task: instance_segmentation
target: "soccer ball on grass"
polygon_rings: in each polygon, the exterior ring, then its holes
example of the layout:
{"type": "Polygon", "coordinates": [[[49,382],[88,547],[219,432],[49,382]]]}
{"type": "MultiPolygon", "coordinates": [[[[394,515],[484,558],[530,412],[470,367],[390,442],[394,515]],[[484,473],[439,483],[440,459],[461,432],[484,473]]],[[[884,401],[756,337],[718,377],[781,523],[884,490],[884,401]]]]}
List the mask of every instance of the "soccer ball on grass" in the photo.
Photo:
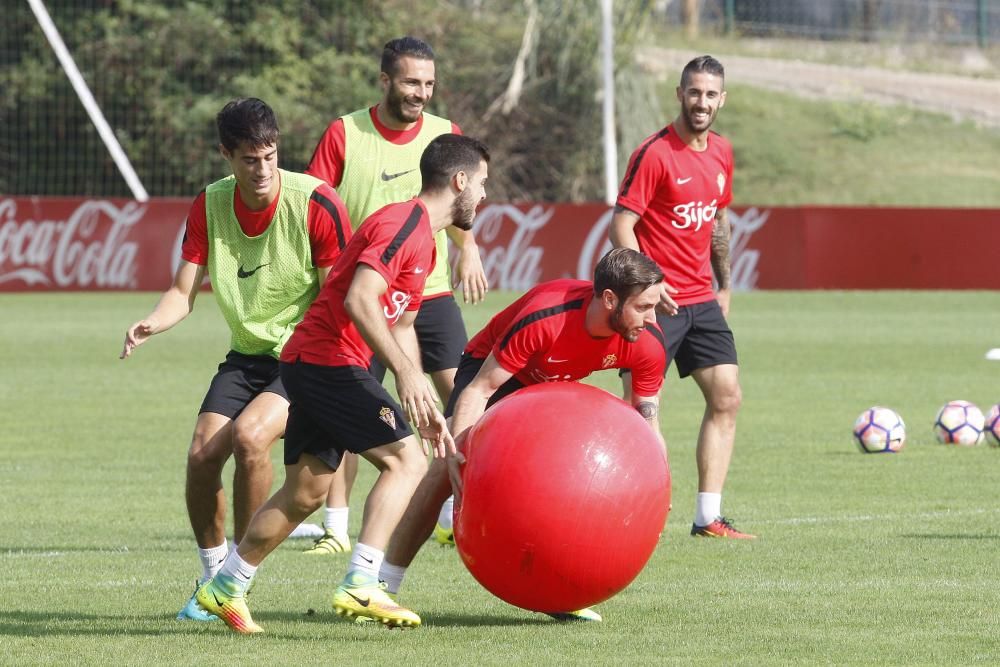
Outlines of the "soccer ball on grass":
{"type": "Polygon", "coordinates": [[[905,443],[905,424],[900,416],[892,409],[881,406],[873,406],[862,413],[855,422],[853,432],[856,441],[864,453],[894,453],[900,451],[905,443]]]}
{"type": "Polygon", "coordinates": [[[987,442],[994,447],[1000,447],[1000,402],[993,405],[986,417],[985,429],[986,429],[987,442]]]}
{"type": "Polygon", "coordinates": [[[963,446],[976,446],[984,439],[985,418],[979,408],[971,402],[962,400],[955,400],[947,403],[940,409],[934,423],[934,431],[939,442],[946,444],[953,444],[963,446]]]}

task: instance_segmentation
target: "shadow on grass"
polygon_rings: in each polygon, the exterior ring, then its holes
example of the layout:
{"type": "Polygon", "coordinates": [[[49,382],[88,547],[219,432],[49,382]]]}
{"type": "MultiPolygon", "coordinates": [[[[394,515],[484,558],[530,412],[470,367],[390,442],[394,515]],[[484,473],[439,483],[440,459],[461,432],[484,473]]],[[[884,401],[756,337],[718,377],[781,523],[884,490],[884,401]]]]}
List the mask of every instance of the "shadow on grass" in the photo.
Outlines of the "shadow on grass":
{"type": "MultiPolygon", "coordinates": [[[[422,615],[423,627],[501,627],[534,626],[549,624],[562,626],[566,624],[558,623],[544,615],[527,613],[523,616],[468,615],[449,613],[438,614],[431,612],[423,611],[422,615]]],[[[339,623],[347,625],[354,625],[360,628],[380,628],[375,624],[364,623],[359,624],[341,617],[330,611],[325,611],[311,615],[305,613],[273,612],[253,610],[253,618],[262,624],[268,621],[326,623],[339,623]]]]}
{"type": "Polygon", "coordinates": [[[982,534],[976,534],[970,533],[968,534],[905,534],[901,537],[912,539],[945,540],[1000,540],[1000,535],[982,534]]]}
{"type": "MultiPolygon", "coordinates": [[[[229,634],[221,622],[202,623],[176,620],[173,614],[123,615],[13,610],[0,612],[0,637],[95,636],[127,635],[138,636],[202,636],[209,633],[229,634]]],[[[299,636],[270,631],[267,626],[270,622],[295,624],[299,623],[328,625],[335,624],[358,631],[358,638],[364,638],[368,632],[378,632],[384,629],[376,624],[355,624],[330,613],[316,614],[262,611],[254,613],[255,619],[265,627],[267,638],[294,639],[299,636]]],[[[504,617],[476,615],[441,614],[425,619],[425,627],[492,627],[539,626],[550,623],[553,627],[561,627],[565,625],[537,615],[527,615],[523,617],[504,617]]]]}

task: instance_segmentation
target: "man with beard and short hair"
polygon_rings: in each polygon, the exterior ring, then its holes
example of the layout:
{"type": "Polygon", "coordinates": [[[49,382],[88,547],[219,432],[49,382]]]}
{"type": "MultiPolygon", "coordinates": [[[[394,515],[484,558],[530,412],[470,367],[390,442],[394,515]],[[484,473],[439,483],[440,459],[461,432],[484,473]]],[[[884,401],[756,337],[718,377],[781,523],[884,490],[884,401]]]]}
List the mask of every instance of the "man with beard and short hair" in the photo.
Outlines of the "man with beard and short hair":
{"type": "Polygon", "coordinates": [[[659,264],[665,275],[657,321],[665,336],[668,357],[675,359],[680,377],[693,376],[704,396],[706,407],[697,443],[698,491],[691,535],[753,540],[754,536],[737,530],[721,513],[722,492],[733,451],[737,415],[742,399],[734,338],[726,319],[730,303],[730,225],[727,208],[732,200],[733,152],[729,141],[709,129],[726,100],[723,65],[709,55],[692,59],[684,68],[676,93],[681,111],[671,124],[645,140],[633,153],[622,183],[610,229],[612,244],[642,251],[659,264]],[[713,272],[719,289],[713,292],[713,272]]]}
{"type": "Polygon", "coordinates": [[[447,133],[430,142],[419,161],[423,186],[417,198],[380,208],[359,227],[339,258],[317,298],[285,346],[280,359],[281,376],[290,401],[285,440],[286,481],[255,515],[241,543],[231,551],[217,576],[197,590],[197,601],[239,633],[261,633],[246,605],[245,594],[260,563],[308,516],[323,504],[333,475],[347,451],[362,455],[380,471],[367,499],[361,531],[352,553],[346,575],[332,599],[337,614],[367,618],[395,628],[419,626],[420,616],[396,604],[380,585],[378,574],[389,539],[427,468],[426,451],[414,433],[433,444],[436,458],[455,453],[455,446],[430,386],[419,367],[419,353],[413,328],[425,282],[436,262],[433,233],[450,225],[470,229],[477,205],[485,198],[489,154],[485,146],[471,138],[447,133]],[[398,404],[368,369],[373,354],[395,374],[398,404]]]}
{"type": "MultiPolygon", "coordinates": [[[[410,199],[421,187],[418,165],[423,148],[436,136],[446,133],[461,134],[457,124],[424,111],[436,88],[435,55],[428,43],[407,35],[387,42],[382,51],[380,81],[384,96],[379,104],[339,117],[331,123],[318,143],[306,172],[333,185],[345,203],[355,228],[383,205],[410,199]]],[[[454,384],[454,375],[467,338],[460,310],[451,291],[448,255],[448,236],[460,250],[457,268],[466,304],[482,301],[488,285],[472,232],[453,226],[434,235],[439,259],[432,274],[428,277],[415,328],[420,347],[422,369],[429,374],[443,403],[447,403],[454,384]]],[[[325,532],[306,553],[320,555],[349,551],[348,524],[349,499],[357,469],[357,458],[350,454],[334,477],[323,520],[325,532]]],[[[441,542],[447,542],[451,535],[451,512],[443,512],[441,542]]],[[[371,372],[381,380],[386,370],[375,359],[371,372]]]]}
{"type": "MultiPolygon", "coordinates": [[[[452,417],[452,432],[460,437],[493,404],[524,386],[545,382],[578,381],[595,371],[613,368],[631,368],[631,402],[663,444],[658,417],[659,393],[666,365],[665,346],[655,320],[655,308],[659,302],[663,274],[654,261],[632,249],[615,249],[603,257],[595,268],[594,282],[566,279],[539,284],[495,316],[468,344],[459,366],[454,391],[444,415],[452,417]]],[[[390,593],[398,593],[407,567],[432,531],[439,508],[460,481],[457,471],[460,458],[436,459],[414,495],[390,543],[380,575],[390,593]]],[[[597,612],[587,609],[553,616],[560,620],[602,620],[597,612]]]]}

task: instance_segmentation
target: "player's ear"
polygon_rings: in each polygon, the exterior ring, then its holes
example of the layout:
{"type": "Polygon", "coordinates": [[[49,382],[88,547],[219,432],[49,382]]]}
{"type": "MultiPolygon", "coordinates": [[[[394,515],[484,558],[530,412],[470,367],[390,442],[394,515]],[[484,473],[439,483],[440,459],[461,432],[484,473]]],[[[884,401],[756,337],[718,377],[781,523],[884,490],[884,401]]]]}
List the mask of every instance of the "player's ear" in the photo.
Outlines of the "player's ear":
{"type": "Polygon", "coordinates": [[[222,144],[222,143],[218,144],[218,149],[221,155],[228,161],[232,161],[233,159],[232,155],[228,149],[222,144]]]}
{"type": "Polygon", "coordinates": [[[605,308],[609,310],[613,310],[617,308],[618,304],[618,296],[610,289],[604,289],[601,295],[602,303],[605,308]]]}
{"type": "Polygon", "coordinates": [[[460,193],[464,191],[468,185],[468,174],[463,170],[459,170],[453,177],[453,184],[457,192],[460,193]]]}
{"type": "Polygon", "coordinates": [[[726,99],[727,94],[726,91],[722,91],[720,97],[719,106],[718,104],[718,109],[720,109],[724,106],[726,99]]]}

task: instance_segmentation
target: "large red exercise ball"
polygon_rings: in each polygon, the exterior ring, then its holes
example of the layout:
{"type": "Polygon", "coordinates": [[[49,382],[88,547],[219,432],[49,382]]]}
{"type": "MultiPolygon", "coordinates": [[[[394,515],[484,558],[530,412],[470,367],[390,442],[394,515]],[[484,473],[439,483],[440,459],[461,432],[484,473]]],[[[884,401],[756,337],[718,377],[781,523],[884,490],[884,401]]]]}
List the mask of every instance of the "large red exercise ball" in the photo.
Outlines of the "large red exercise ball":
{"type": "Polygon", "coordinates": [[[666,454],[652,430],[634,408],[606,391],[577,382],[539,384],[520,390],[497,403],[470,429],[464,446],[463,497],[455,513],[455,535],[458,552],[472,575],[489,591],[510,604],[538,612],[566,612],[592,606],[618,593],[638,575],[652,554],[664,528],[670,505],[670,474],[666,454]]]}

